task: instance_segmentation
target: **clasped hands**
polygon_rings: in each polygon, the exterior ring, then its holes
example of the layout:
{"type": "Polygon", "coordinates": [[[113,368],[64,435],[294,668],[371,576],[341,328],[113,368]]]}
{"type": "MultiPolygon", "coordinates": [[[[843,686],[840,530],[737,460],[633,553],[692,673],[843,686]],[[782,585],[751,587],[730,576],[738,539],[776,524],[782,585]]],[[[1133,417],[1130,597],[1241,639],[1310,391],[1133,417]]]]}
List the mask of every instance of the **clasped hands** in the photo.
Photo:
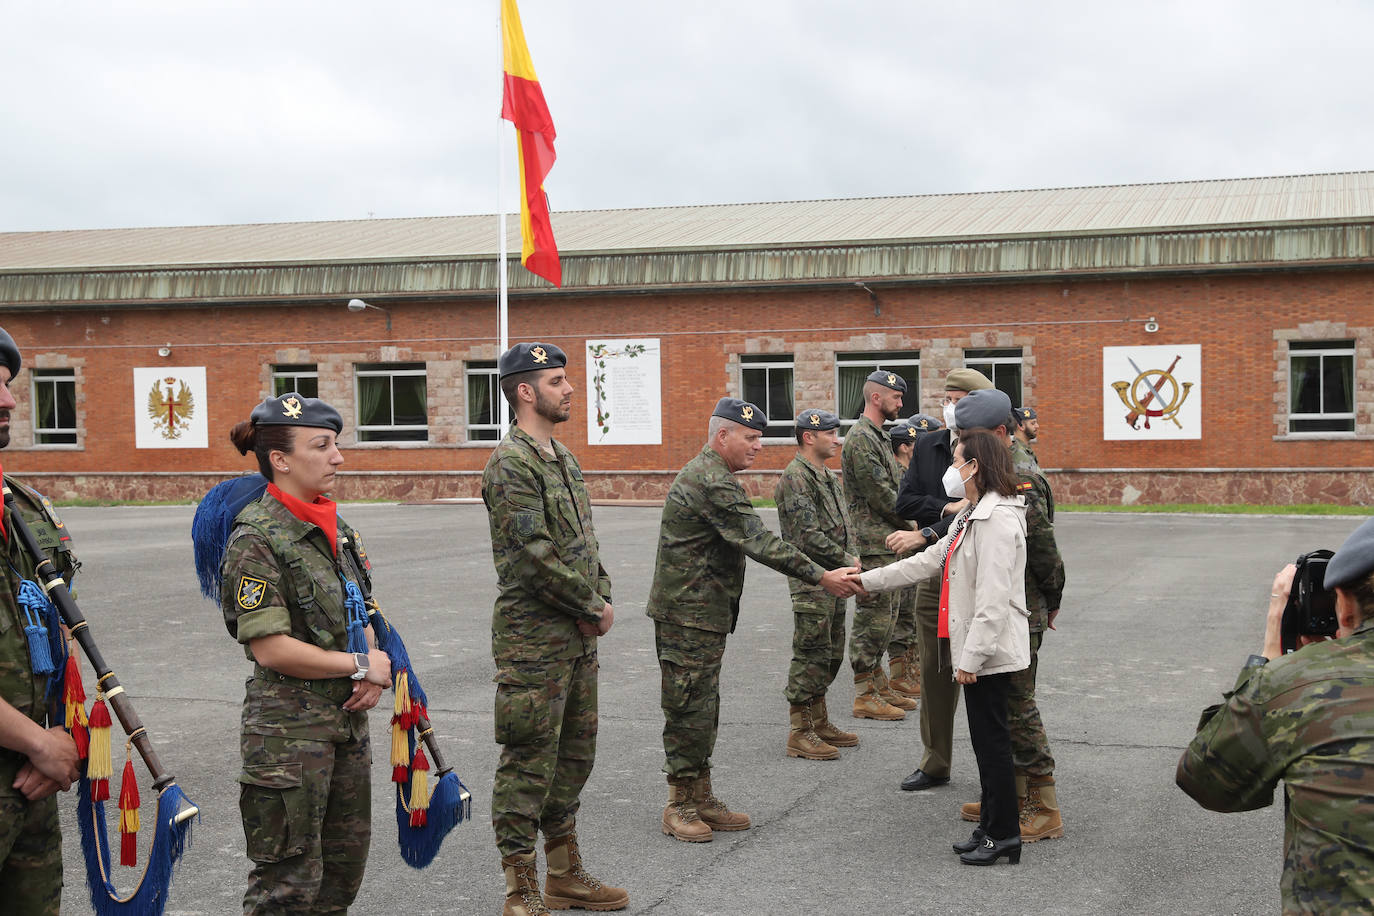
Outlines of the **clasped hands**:
{"type": "Polygon", "coordinates": [[[612,628],[614,617],[614,608],[608,601],[603,607],[599,624],[587,620],[579,619],[576,624],[580,633],[585,636],[596,637],[605,635],[612,628]]]}

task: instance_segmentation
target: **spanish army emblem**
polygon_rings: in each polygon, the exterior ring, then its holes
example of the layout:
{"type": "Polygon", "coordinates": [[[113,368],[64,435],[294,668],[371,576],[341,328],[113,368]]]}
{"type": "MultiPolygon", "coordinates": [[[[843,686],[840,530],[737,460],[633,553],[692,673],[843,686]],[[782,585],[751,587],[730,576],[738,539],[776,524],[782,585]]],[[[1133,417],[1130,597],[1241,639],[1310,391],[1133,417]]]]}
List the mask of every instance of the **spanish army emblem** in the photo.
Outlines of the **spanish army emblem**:
{"type": "Polygon", "coordinates": [[[912,427],[907,428],[908,433],[908,437],[913,439],[917,437],[917,432],[916,428],[912,427]]]}
{"type": "Polygon", "coordinates": [[[887,384],[890,386],[895,386],[897,380],[894,374],[889,373],[887,376],[887,384]]]}
{"type": "Polygon", "coordinates": [[[741,417],[747,421],[752,420],[753,416],[753,411],[752,406],[746,405],[741,408],[741,417]]]}
{"type": "Polygon", "coordinates": [[[818,414],[812,413],[809,418],[810,424],[814,427],[819,427],[820,423],[820,418],[818,414]]]}
{"type": "Polygon", "coordinates": [[[155,430],[165,439],[174,440],[180,438],[186,425],[194,415],[195,405],[191,390],[186,381],[171,376],[155,381],[148,395],[146,408],[155,430]]]}
{"type": "Polygon", "coordinates": [[[262,602],[264,597],[266,585],[265,580],[251,576],[243,575],[240,580],[237,595],[237,603],[243,610],[255,610],[262,602]]]}
{"type": "Polygon", "coordinates": [[[532,358],[535,363],[542,364],[548,361],[547,351],[541,346],[536,346],[530,351],[532,358]]]}
{"type": "Polygon", "coordinates": [[[302,417],[303,407],[299,399],[295,397],[290,397],[283,402],[283,415],[289,418],[295,419],[302,417]]]}

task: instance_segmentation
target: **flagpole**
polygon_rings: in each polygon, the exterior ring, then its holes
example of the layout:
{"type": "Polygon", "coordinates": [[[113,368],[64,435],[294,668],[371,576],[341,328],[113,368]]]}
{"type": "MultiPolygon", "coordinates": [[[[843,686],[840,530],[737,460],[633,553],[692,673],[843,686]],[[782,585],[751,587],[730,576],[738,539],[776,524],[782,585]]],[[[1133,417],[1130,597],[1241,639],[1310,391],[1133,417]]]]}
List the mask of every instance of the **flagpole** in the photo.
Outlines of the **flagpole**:
{"type": "MultiPolygon", "coordinates": [[[[503,119],[498,116],[498,204],[499,260],[498,264],[499,282],[498,305],[498,356],[509,348],[508,304],[508,263],[505,192],[506,184],[506,140],[508,132],[505,128],[503,119]]],[[[509,431],[509,412],[502,395],[497,391],[494,398],[498,419],[499,438],[504,439],[509,431]]],[[[498,0],[498,31],[504,38],[503,25],[500,20],[500,5],[498,0]]],[[[504,96],[504,70],[502,91],[504,96]]]]}

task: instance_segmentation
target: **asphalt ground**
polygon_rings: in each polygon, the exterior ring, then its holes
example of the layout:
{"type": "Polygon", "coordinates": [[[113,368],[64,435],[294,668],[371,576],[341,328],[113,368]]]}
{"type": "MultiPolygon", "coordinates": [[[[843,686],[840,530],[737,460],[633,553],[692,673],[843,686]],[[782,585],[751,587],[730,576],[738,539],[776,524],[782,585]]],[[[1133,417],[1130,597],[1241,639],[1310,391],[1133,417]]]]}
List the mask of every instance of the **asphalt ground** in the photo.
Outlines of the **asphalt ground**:
{"type": "MultiPolygon", "coordinates": [[[[837,762],[786,759],[787,709],[782,693],[790,653],[791,613],[784,577],[751,562],[739,625],[725,656],[720,736],[713,766],[718,795],[753,817],[755,828],[700,844],[679,843],[660,833],[664,798],[658,675],[651,622],[642,614],[652,575],[659,512],[654,508],[596,507],[602,557],[615,585],[616,624],[601,646],[599,755],[584,796],[578,834],[591,872],[630,891],[630,912],[673,916],[768,913],[1258,913],[1278,910],[1282,805],[1236,816],[1202,811],[1174,785],[1174,767],[1203,707],[1229,688],[1246,655],[1260,648],[1269,581],[1280,565],[1312,547],[1336,547],[1362,519],[1061,514],[1057,531],[1069,574],[1058,631],[1049,633],[1041,656],[1039,700],[1054,752],[1066,837],[1026,846],[1020,866],[962,867],[949,846],[969,834],[957,806],[978,796],[978,780],[962,712],[957,719],[953,781],[947,788],[901,793],[897,783],[915,767],[921,750],[916,716],[894,723],[850,719],[853,690],[847,666],[830,693],[835,720],[863,738],[837,762]]],[[[63,512],[85,566],[77,583],[81,608],[171,772],[204,814],[173,883],[169,914],[238,913],[248,867],[237,805],[238,720],[248,663],[225,631],[217,607],[199,595],[192,565],[188,507],[73,508],[63,512]]],[[[442,749],[475,796],[474,819],[453,829],[430,868],[412,871],[398,855],[388,769],[388,710],[374,710],[374,829],[370,862],[354,912],[496,914],[505,892],[489,816],[495,758],[489,629],[495,584],[484,509],[475,505],[407,506],[369,504],[344,506],[344,516],[363,533],[375,571],[375,594],[404,636],[431,700],[430,711],[442,749]]],[[[89,913],[72,797],[62,797],[67,885],[63,913],[89,913]]],[[[131,890],[142,871],[117,867],[119,886],[131,890]]],[[[153,819],[144,811],[144,842],[153,819]]]]}

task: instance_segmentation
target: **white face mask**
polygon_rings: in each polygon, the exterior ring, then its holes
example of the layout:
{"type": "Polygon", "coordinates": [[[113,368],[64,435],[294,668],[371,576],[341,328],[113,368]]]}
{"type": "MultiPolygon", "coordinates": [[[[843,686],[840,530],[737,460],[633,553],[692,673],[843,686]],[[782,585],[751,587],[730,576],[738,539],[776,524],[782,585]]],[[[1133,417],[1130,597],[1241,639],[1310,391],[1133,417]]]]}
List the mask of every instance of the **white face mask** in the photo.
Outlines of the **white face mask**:
{"type": "Polygon", "coordinates": [[[946,427],[952,430],[956,428],[955,417],[955,405],[952,403],[943,406],[943,415],[946,427]]]}
{"type": "Polygon", "coordinates": [[[961,499],[965,497],[965,478],[959,473],[959,469],[968,464],[970,459],[962,464],[957,466],[951,465],[944,473],[942,477],[942,483],[946,493],[951,499],[961,499]]]}

